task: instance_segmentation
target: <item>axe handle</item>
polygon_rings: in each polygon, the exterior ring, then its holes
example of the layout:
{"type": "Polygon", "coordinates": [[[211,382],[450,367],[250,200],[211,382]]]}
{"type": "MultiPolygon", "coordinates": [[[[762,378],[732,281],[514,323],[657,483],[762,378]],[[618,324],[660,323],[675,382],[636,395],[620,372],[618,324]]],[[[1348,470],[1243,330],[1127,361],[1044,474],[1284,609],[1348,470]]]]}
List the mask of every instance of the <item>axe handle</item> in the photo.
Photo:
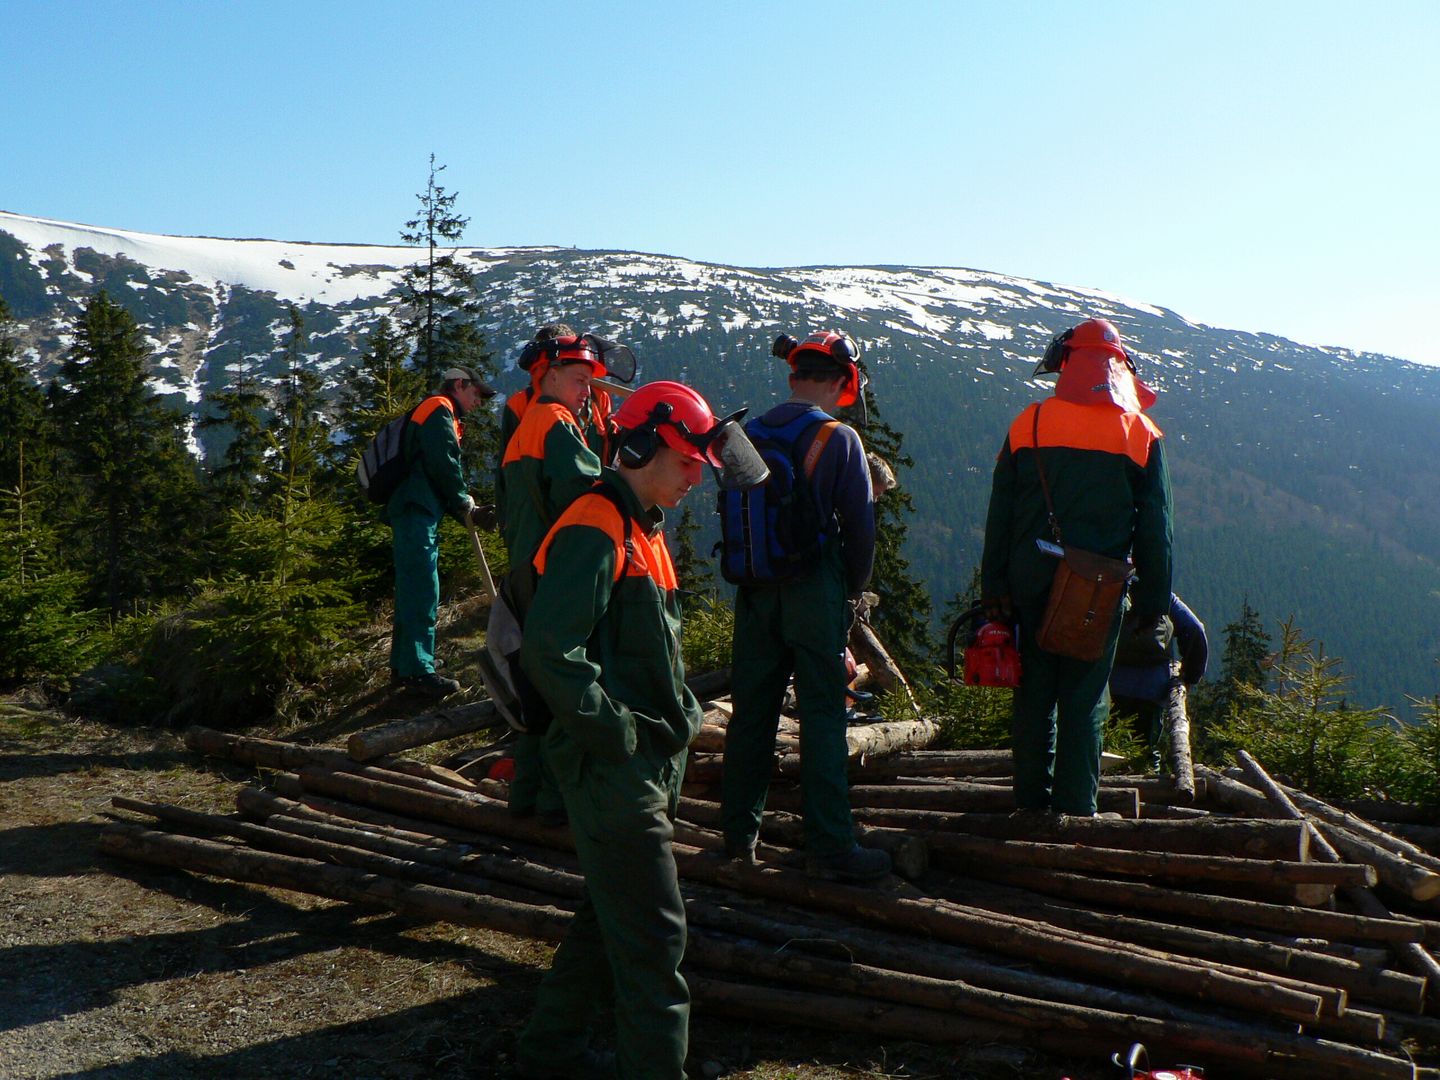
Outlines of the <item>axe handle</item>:
{"type": "Polygon", "coordinates": [[[482,574],[485,588],[493,601],[497,596],[497,592],[491,572],[476,528],[473,523],[466,523],[482,574]]]}
{"type": "Polygon", "coordinates": [[[633,393],[636,388],[602,378],[594,378],[591,383],[592,387],[598,387],[622,399],[633,393]]]}

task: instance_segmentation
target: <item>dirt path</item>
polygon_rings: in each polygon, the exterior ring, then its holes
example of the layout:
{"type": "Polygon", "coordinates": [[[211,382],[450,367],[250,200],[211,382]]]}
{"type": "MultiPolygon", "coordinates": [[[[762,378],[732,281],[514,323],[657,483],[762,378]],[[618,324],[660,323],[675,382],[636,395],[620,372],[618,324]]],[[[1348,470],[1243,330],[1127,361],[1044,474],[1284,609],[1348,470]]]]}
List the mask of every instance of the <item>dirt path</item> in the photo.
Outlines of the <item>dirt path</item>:
{"type": "MultiPolygon", "coordinates": [[[[228,813],[243,771],[222,772],[194,758],[171,732],[114,730],[66,719],[41,705],[0,701],[0,935],[0,1076],[8,1080],[214,1080],[222,1077],[375,1080],[509,1077],[515,1034],[523,1023],[551,950],[527,939],[440,924],[419,924],[387,914],[298,895],[116,862],[97,855],[96,844],[113,794],[228,813]]],[[[840,1077],[973,1077],[979,1080],[1113,1076],[1113,1070],[1083,1072],[1001,1044],[965,1053],[775,1028],[755,1028],[698,1018],[691,1028],[695,1075],[804,1080],[840,1077]]]]}

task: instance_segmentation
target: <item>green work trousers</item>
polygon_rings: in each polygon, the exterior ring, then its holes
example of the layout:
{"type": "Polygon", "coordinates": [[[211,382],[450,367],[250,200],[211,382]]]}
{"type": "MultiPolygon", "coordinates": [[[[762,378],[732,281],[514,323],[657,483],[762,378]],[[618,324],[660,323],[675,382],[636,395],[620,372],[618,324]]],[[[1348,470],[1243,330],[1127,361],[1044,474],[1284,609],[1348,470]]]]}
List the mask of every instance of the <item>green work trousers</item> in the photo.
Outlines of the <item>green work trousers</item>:
{"type": "Polygon", "coordinates": [[[391,516],[395,585],[394,610],[390,666],[395,675],[404,678],[424,675],[434,670],[435,630],[439,601],[438,544],[439,520],[409,504],[406,509],[391,516]]]}
{"type": "Polygon", "coordinates": [[[686,943],[685,912],[671,845],[673,820],[686,753],[658,762],[649,761],[642,749],[617,765],[586,756],[575,779],[563,776],[560,783],[587,891],[539,989],[536,1010],[519,1038],[518,1051],[529,1065],[562,1074],[586,1049],[596,1012],[613,1004],[617,1031],[617,1075],[623,1080],[683,1080],[688,1044],[689,990],[679,970],[686,943]]]}
{"type": "Polygon", "coordinates": [[[1104,724],[1108,714],[1107,686],[1121,623],[1117,614],[1102,659],[1092,662],[1072,659],[1042,650],[1035,641],[1033,628],[1039,626],[1043,609],[1020,611],[1021,681],[1015,692],[1012,720],[1012,743],[1014,762],[1014,792],[1017,809],[1050,808],[1065,814],[1090,815],[1096,812],[1104,724]]]}
{"type": "Polygon", "coordinates": [[[849,619],[838,549],[830,548],[814,575],[784,586],[741,586],[736,596],[733,653],[732,716],[727,726],[722,783],[722,822],[727,844],[733,851],[752,844],[758,836],[775,759],[775,742],[783,698],[792,673],[800,718],[801,796],[807,852],[822,857],[844,853],[855,844],[849,796],[844,652],[849,619]]]}

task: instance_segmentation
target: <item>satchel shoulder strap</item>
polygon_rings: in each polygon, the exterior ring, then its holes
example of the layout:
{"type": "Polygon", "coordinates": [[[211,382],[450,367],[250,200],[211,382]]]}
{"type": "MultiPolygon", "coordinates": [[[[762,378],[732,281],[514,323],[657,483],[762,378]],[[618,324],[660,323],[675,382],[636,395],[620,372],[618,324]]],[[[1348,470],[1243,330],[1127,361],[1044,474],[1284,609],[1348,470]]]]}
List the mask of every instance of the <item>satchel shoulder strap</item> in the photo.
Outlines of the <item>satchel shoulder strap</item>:
{"type": "Polygon", "coordinates": [[[1033,415],[1032,438],[1036,467],[1046,506],[1048,521],[1054,541],[1059,546],[1064,546],[1061,531],[1055,514],[1052,497],[1044,471],[1039,439],[1039,417],[1044,402],[1038,404],[1033,415]]]}

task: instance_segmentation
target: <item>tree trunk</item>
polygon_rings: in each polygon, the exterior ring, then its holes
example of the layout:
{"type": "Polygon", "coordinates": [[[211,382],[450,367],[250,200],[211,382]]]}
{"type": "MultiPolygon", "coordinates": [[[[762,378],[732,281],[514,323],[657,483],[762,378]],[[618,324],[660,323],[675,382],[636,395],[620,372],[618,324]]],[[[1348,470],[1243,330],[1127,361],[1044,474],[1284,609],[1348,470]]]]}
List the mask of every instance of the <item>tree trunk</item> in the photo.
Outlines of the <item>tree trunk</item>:
{"type": "Polygon", "coordinates": [[[1140,851],[986,838],[957,834],[932,835],[928,842],[939,863],[963,872],[973,865],[995,862],[1013,865],[1189,881],[1224,881],[1269,886],[1284,886],[1299,883],[1364,886],[1375,884],[1376,874],[1369,865],[1274,861],[1215,855],[1181,854],[1159,851],[1140,851]]]}
{"type": "Polygon", "coordinates": [[[493,702],[483,701],[440,710],[417,717],[397,720],[385,725],[351,735],[347,744],[350,757],[357,761],[369,761],[399,751],[433,743],[504,723],[493,702]]]}
{"type": "Polygon", "coordinates": [[[557,908],[526,905],[494,897],[484,897],[423,884],[409,884],[346,867],[333,866],[310,859],[248,849],[204,839],[170,835],[131,824],[112,824],[103,829],[99,850],[108,855],[350,902],[385,907],[407,916],[477,926],[541,940],[556,941],[562,936],[570,915],[557,908]]]}
{"type": "Polygon", "coordinates": [[[1396,919],[1375,919],[1301,907],[1163,889],[1135,882],[1091,878],[1084,875],[999,866],[992,863],[972,867],[972,874],[1046,894],[1110,906],[1177,915],[1214,922],[1260,927],[1294,935],[1394,943],[1420,941],[1424,931],[1413,921],[1396,919]]]}
{"type": "MultiPolygon", "coordinates": [[[[1017,1030],[1015,1041],[1063,1054],[1095,1056],[1115,1049],[1117,1030],[1157,1051],[1179,1056],[1224,1061],[1231,1076],[1243,1075],[1270,1080],[1314,1080],[1318,1076],[1365,1077],[1369,1080],[1415,1080],[1415,1067],[1411,1063],[1377,1052],[1302,1036],[1275,1034],[1260,1028],[1240,1039],[1229,1028],[1217,1030],[1138,1017],[1108,1016],[1100,1034],[1072,1033],[1063,1028],[1038,1025],[1017,1030]]],[[[779,1021],[831,1031],[841,1030],[871,1033],[879,1038],[947,1043],[988,1042],[1007,1033],[1008,1025],[960,1019],[937,1010],[905,1006],[878,1008],[867,1000],[732,983],[696,974],[688,980],[698,1010],[772,1023],[779,1021]]]]}
{"type": "Polygon", "coordinates": [[[1233,819],[1157,820],[1153,819],[1117,820],[1067,818],[1061,822],[1027,821],[1005,814],[960,813],[864,808],[854,812],[866,824],[907,830],[927,837],[934,832],[953,831],[996,838],[1082,844],[1099,847],[1198,854],[1230,851],[1241,857],[1303,862],[1307,860],[1308,842],[1303,823],[1293,821],[1233,819]]]}
{"type": "Polygon", "coordinates": [[[1196,793],[1195,779],[1191,753],[1190,727],[1187,708],[1187,688],[1179,676],[1179,663],[1172,663],[1170,684],[1164,710],[1163,723],[1168,745],[1168,754],[1176,791],[1182,796],[1193,800],[1196,793]]]}

